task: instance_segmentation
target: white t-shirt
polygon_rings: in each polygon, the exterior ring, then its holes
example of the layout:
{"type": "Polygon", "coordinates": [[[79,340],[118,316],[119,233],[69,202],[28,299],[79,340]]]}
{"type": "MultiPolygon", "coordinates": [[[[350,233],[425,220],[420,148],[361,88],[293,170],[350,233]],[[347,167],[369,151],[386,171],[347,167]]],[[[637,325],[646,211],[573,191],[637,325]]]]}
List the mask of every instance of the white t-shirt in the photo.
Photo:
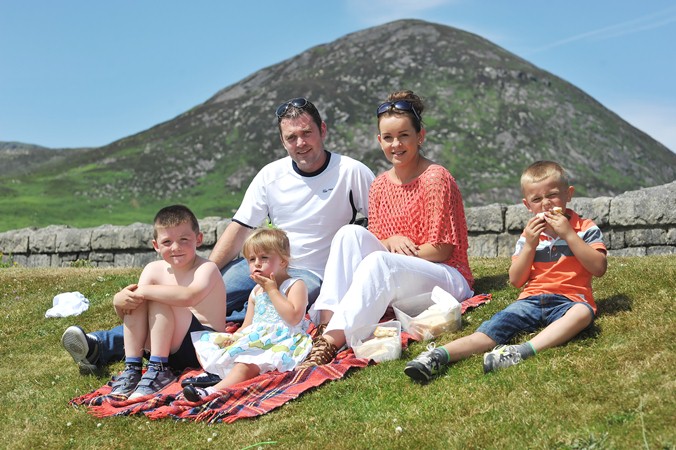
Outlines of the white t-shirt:
{"type": "Polygon", "coordinates": [[[268,164],[254,177],[233,220],[243,225],[253,228],[261,226],[268,217],[273,225],[285,231],[289,237],[291,249],[290,267],[308,270],[323,278],[324,270],[328,257],[331,241],[340,227],[353,222],[357,213],[368,216],[368,194],[371,183],[375,177],[372,171],[362,163],[349,157],[327,152],[328,161],[324,168],[312,174],[300,173],[289,156],[268,164]]]}

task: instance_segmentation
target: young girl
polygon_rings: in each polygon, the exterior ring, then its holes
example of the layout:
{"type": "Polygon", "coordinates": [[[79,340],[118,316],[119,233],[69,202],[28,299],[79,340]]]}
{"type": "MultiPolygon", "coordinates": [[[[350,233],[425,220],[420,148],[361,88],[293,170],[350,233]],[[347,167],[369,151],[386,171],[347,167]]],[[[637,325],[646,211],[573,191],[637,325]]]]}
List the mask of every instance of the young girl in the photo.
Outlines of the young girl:
{"type": "Polygon", "coordinates": [[[257,283],[249,297],[249,306],[241,330],[230,337],[222,333],[202,332],[199,339],[194,339],[196,352],[204,370],[217,375],[223,379],[215,385],[205,389],[192,385],[184,386],[183,396],[189,401],[196,402],[217,391],[273,370],[283,372],[293,370],[311,350],[312,341],[307,331],[309,323],[305,318],[309,295],[303,280],[291,278],[287,272],[290,256],[290,245],[286,233],[280,229],[260,228],[248,237],[243,246],[243,255],[248,261],[251,277],[257,283]],[[219,346],[213,345],[220,342],[219,346]]]}

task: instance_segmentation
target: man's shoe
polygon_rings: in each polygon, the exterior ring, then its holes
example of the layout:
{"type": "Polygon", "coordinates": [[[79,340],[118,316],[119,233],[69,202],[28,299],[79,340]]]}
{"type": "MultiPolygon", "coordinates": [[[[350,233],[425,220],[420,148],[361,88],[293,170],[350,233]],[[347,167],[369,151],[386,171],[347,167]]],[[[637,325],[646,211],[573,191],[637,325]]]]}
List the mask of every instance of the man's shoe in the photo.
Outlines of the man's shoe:
{"type": "Polygon", "coordinates": [[[297,366],[298,370],[316,366],[328,364],[334,359],[338,352],[338,348],[333,344],[329,343],[323,336],[319,336],[316,340],[314,340],[311,352],[303,362],[297,366]]]}
{"type": "Polygon", "coordinates": [[[177,378],[173,373],[169,367],[164,366],[154,367],[151,364],[141,378],[133,393],[129,397],[130,401],[136,399],[149,395],[154,394],[158,392],[168,385],[174,382],[177,378]]]}
{"type": "Polygon", "coordinates": [[[98,340],[94,337],[86,334],[82,328],[78,326],[70,326],[64,332],[61,338],[61,343],[64,348],[83,371],[94,372],[97,368],[96,362],[99,353],[98,344],[98,340]]]}
{"type": "Polygon", "coordinates": [[[218,375],[207,372],[204,373],[197,376],[186,378],[181,381],[181,386],[185,388],[187,386],[191,385],[196,387],[203,388],[209,387],[214,385],[221,381],[221,379],[218,375]]]}
{"type": "Polygon", "coordinates": [[[140,366],[135,366],[127,365],[122,373],[113,379],[111,395],[122,396],[120,397],[128,398],[133,393],[142,377],[142,371],[140,366]]]}
{"type": "Polygon", "coordinates": [[[434,343],[432,343],[427,346],[427,350],[423,352],[414,359],[408,362],[405,367],[404,372],[405,374],[414,380],[420,382],[428,382],[433,377],[437,375],[443,369],[442,356],[438,352],[443,350],[437,350],[434,343]]]}
{"type": "Polygon", "coordinates": [[[506,368],[519,363],[522,361],[522,357],[514,345],[498,345],[491,351],[484,354],[483,365],[484,373],[506,368]]]}

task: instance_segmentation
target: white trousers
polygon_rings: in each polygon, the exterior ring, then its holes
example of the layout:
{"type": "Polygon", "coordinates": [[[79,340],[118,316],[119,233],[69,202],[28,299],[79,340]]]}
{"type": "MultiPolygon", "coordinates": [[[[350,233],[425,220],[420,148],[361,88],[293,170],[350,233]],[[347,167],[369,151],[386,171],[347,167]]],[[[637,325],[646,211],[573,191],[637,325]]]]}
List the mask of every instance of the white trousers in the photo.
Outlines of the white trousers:
{"type": "Polygon", "coordinates": [[[435,263],[416,257],[390,253],[371,232],[358,225],[346,225],[339,230],[333,239],[319,296],[309,312],[314,323],[318,323],[320,310],[333,310],[333,315],[325,330],[344,330],[348,346],[353,332],[361,327],[378,323],[392,301],[411,297],[432,292],[434,287],[438,286],[450,293],[459,301],[469,298],[473,293],[464,277],[454,268],[442,263],[435,263]]]}

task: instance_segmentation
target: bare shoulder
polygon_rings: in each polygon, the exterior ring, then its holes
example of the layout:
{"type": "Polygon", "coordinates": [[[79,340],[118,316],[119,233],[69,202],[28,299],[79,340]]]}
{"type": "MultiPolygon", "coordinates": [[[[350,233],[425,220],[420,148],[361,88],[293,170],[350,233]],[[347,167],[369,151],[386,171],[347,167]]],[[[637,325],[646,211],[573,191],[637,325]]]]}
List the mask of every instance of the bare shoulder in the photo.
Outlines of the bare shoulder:
{"type": "Polygon", "coordinates": [[[162,260],[158,260],[149,263],[145,266],[142,272],[139,280],[141,284],[164,284],[166,281],[166,275],[171,267],[169,264],[162,260]]]}
{"type": "Polygon", "coordinates": [[[214,271],[220,273],[220,271],[216,263],[206,258],[199,256],[197,256],[195,260],[194,267],[195,270],[199,269],[203,271],[207,271],[211,272],[214,271]]]}

